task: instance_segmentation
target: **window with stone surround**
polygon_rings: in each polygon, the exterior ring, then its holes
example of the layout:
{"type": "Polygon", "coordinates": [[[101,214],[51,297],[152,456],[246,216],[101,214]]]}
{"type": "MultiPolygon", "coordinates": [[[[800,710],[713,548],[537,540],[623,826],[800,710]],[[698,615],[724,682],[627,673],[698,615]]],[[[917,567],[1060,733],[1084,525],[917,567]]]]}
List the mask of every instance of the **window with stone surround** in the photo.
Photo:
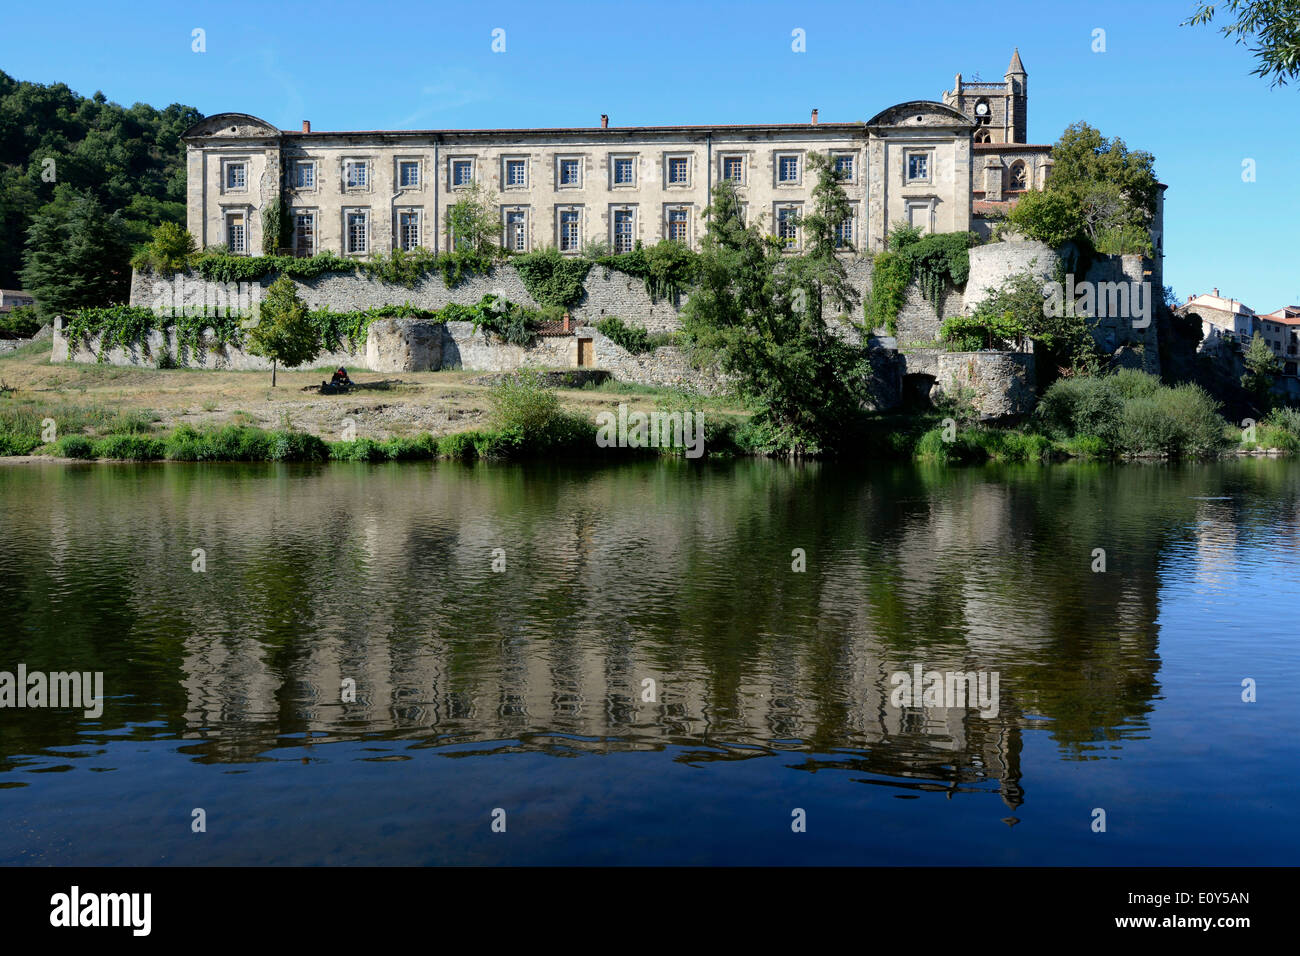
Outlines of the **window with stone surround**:
{"type": "Polygon", "coordinates": [[[1028,188],[1028,179],[1026,166],[1023,161],[1017,160],[1011,164],[1009,178],[1011,190],[1024,190],[1028,188]]]}
{"type": "Polygon", "coordinates": [[[503,247],[511,251],[518,252],[527,251],[527,213],[525,209],[516,208],[504,210],[504,234],[503,247]]]}
{"type": "Polygon", "coordinates": [[[581,188],[582,160],[576,157],[562,157],[558,159],[557,172],[557,188],[581,188]]]}
{"type": "Polygon", "coordinates": [[[854,227],[855,213],[852,213],[836,226],[835,233],[836,248],[845,250],[853,248],[854,242],[854,227]]]}
{"type": "Polygon", "coordinates": [[[932,150],[905,150],[904,155],[904,171],[905,181],[909,184],[930,183],[932,172],[932,150]]]}
{"type": "Polygon", "coordinates": [[[613,210],[611,227],[612,239],[612,249],[615,254],[630,252],[634,248],[635,238],[635,210],[628,208],[613,210]]]}
{"type": "Polygon", "coordinates": [[[581,239],[581,210],[576,208],[562,208],[557,211],[557,229],[560,252],[575,254],[580,251],[581,239]]]}
{"type": "Polygon", "coordinates": [[[777,182],[782,185],[796,185],[800,183],[800,155],[793,153],[786,153],[776,155],[777,182]]]}
{"type": "Polygon", "coordinates": [[[350,255],[365,254],[369,251],[369,217],[368,210],[354,210],[345,211],[345,234],[344,239],[345,253],[350,255]]]}
{"type": "Polygon", "coordinates": [[[294,163],[293,171],[292,184],[295,189],[306,190],[314,190],[316,185],[316,165],[314,161],[300,160],[294,163]]]}
{"type": "Polygon", "coordinates": [[[503,160],[504,166],[502,181],[503,188],[510,189],[519,189],[527,187],[527,161],[523,158],[507,158],[503,160]]]}
{"type": "Polygon", "coordinates": [[[666,160],[666,181],[668,186],[690,186],[690,164],[689,157],[683,156],[669,156],[666,160]]]}
{"type": "Polygon", "coordinates": [[[612,158],[611,177],[611,185],[615,187],[625,186],[634,186],[636,182],[636,158],[629,156],[616,156],[612,158]]]}
{"type": "Polygon", "coordinates": [[[397,220],[397,246],[404,251],[412,251],[421,245],[421,218],[420,211],[415,209],[399,210],[397,220]]]}
{"type": "Polygon", "coordinates": [[[450,186],[454,188],[468,186],[473,183],[473,160],[466,158],[450,160],[450,186]]]}
{"type": "Polygon", "coordinates": [[[297,210],[294,214],[294,226],[293,230],[295,255],[301,257],[310,257],[316,253],[316,215],[315,210],[297,210]]]}
{"type": "Polygon", "coordinates": [[[732,181],[738,185],[744,185],[745,162],[743,155],[724,155],[721,159],[721,178],[732,181]]]}
{"type": "Polygon", "coordinates": [[[231,212],[226,214],[226,236],[228,252],[235,255],[247,255],[248,249],[245,213],[241,212],[231,212]]]}
{"type": "Polygon", "coordinates": [[[347,189],[366,189],[369,183],[368,170],[368,162],[363,160],[355,160],[345,163],[345,184],[347,189]]]}
{"type": "Polygon", "coordinates": [[[798,249],[800,207],[795,204],[784,204],[777,206],[775,210],[776,234],[787,251],[798,249]]]}
{"type": "Polygon", "coordinates": [[[837,153],[833,155],[834,171],[840,182],[851,183],[855,182],[855,172],[856,166],[854,153],[837,153]]]}
{"type": "Polygon", "coordinates": [[[224,173],[224,190],[228,192],[241,192],[247,190],[247,163],[243,161],[230,161],[225,164],[224,173]]]}
{"type": "Polygon", "coordinates": [[[666,230],[665,237],[670,240],[685,243],[689,243],[689,208],[684,206],[667,207],[666,214],[666,230]]]}
{"type": "Polygon", "coordinates": [[[420,184],[420,165],[418,161],[412,160],[403,160],[398,163],[398,183],[400,188],[418,188],[420,184]]]}

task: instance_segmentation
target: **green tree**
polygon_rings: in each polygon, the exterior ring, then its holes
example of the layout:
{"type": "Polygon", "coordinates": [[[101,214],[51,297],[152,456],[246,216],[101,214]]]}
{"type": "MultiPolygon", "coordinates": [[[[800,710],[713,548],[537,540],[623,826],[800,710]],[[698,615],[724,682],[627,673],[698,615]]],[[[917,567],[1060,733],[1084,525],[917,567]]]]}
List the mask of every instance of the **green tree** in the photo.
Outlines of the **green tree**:
{"type": "Polygon", "coordinates": [[[496,196],[476,182],[461,190],[461,198],[448,207],[446,215],[448,230],[453,239],[455,249],[485,255],[493,255],[500,230],[496,196]]]}
{"type": "MultiPolygon", "coordinates": [[[[203,115],[193,108],[174,103],[160,110],[143,103],[126,108],[109,101],[101,92],[84,98],[61,83],[47,85],[18,81],[0,71],[0,229],[6,237],[19,240],[27,235],[35,216],[63,190],[93,194],[108,213],[120,212],[128,241],[139,245],[148,241],[152,228],[163,221],[184,222],[186,180],[185,151],[179,137],[203,115]]],[[[22,241],[0,242],[0,287],[16,286],[23,261],[22,241]]]]}
{"type": "Polygon", "coordinates": [[[1273,350],[1259,332],[1255,332],[1249,345],[1243,354],[1243,359],[1246,371],[1241,378],[1241,384],[1259,404],[1262,411],[1271,407],[1274,384],[1274,376],[1282,370],[1281,364],[1273,350]]]}
{"type": "Polygon", "coordinates": [[[1149,229],[1155,213],[1159,187],[1154,172],[1154,156],[1144,151],[1130,151],[1119,137],[1108,139],[1085,122],[1070,125],[1052,149],[1053,166],[1044,191],[1026,193],[1008,215],[1011,223],[1018,231],[1055,247],[1069,241],[1083,242],[1102,253],[1152,253],[1149,229]]]}
{"type": "Polygon", "coordinates": [[[133,257],[132,264],[136,269],[148,269],[160,274],[169,275],[186,269],[197,252],[197,245],[192,235],[176,222],[164,222],[155,227],[150,243],[133,257]]]}
{"type": "Polygon", "coordinates": [[[321,345],[319,331],[311,321],[306,307],[299,297],[293,280],[283,275],[271,285],[259,306],[257,322],[248,329],[249,353],[272,359],[272,387],[276,385],[276,363],[293,368],[308,362],[319,353],[321,345]]]}
{"type": "Polygon", "coordinates": [[[1223,3],[1198,3],[1194,14],[1182,22],[1184,26],[1208,25],[1213,22],[1220,8],[1235,19],[1219,27],[1220,32],[1238,44],[1248,44],[1258,64],[1251,73],[1270,80],[1270,86],[1284,85],[1300,76],[1300,0],[1229,0],[1223,3]]]}
{"type": "Polygon", "coordinates": [[[826,163],[816,163],[819,176],[810,214],[804,219],[806,254],[790,256],[776,237],[761,235],[757,223],[745,226],[734,184],[725,179],[714,187],[706,235],[702,241],[697,282],[683,313],[683,327],[697,347],[714,352],[742,397],[755,407],[758,422],[768,427],[778,441],[800,453],[812,446],[829,453],[844,448],[856,433],[866,399],[869,368],[866,348],[853,336],[832,328],[826,310],[847,310],[857,298],[835,256],[834,226],[845,218],[847,207],[841,187],[826,163]]]}
{"type": "Polygon", "coordinates": [[[33,294],[42,317],[46,320],[82,307],[107,305],[125,300],[129,288],[128,249],[123,221],[118,213],[107,214],[97,197],[66,190],[37,214],[28,230],[21,280],[24,288],[33,294]]]}

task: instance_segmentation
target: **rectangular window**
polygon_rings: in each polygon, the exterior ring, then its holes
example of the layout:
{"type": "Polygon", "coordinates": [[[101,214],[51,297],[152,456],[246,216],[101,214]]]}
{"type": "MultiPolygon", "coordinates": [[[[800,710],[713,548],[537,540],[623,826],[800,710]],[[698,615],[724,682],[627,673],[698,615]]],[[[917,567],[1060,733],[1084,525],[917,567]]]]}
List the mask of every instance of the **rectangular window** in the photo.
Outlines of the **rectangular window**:
{"type": "Polygon", "coordinates": [[[799,160],[798,156],[790,155],[784,155],[779,157],[778,164],[778,181],[782,183],[798,183],[799,179],[799,160]]]}
{"type": "Polygon", "coordinates": [[[246,230],[244,214],[228,214],[227,219],[227,247],[232,254],[241,255],[246,254],[248,250],[246,238],[246,230]]]}
{"type": "Polygon", "coordinates": [[[635,170],[634,159],[629,157],[614,158],[613,181],[614,185],[632,185],[635,181],[635,170]]]}
{"type": "Polygon", "coordinates": [[[615,254],[630,252],[634,246],[634,212],[630,210],[616,210],[613,215],[613,250],[615,254]]]}
{"type": "Polygon", "coordinates": [[[849,216],[838,224],[835,231],[837,248],[848,248],[852,246],[853,242],[853,217],[849,216]]]}
{"type": "Polygon", "coordinates": [[[421,243],[420,234],[420,214],[418,210],[410,210],[408,211],[400,211],[398,215],[398,245],[402,250],[409,251],[419,247],[421,243]]]}
{"type": "Polygon", "coordinates": [[[668,160],[668,183],[672,185],[687,185],[689,181],[689,160],[685,157],[673,157],[668,160]]]}
{"type": "Polygon", "coordinates": [[[294,232],[295,254],[301,257],[313,256],[315,252],[315,214],[311,212],[302,212],[295,215],[294,232]]]}
{"type": "Polygon", "coordinates": [[[737,156],[732,156],[723,158],[723,178],[736,183],[743,183],[744,161],[743,157],[737,156]]]}
{"type": "Polygon", "coordinates": [[[526,213],[522,210],[511,210],[506,212],[505,221],[505,248],[518,252],[526,252],[526,213]]]}
{"type": "Polygon", "coordinates": [[[420,184],[420,173],[418,161],[403,161],[399,163],[399,185],[404,188],[417,188],[420,184]]]}
{"type": "Polygon", "coordinates": [[[798,209],[794,207],[780,207],[777,211],[777,235],[786,249],[794,249],[797,244],[798,209]]]}
{"type": "Polygon", "coordinates": [[[247,176],[247,171],[246,164],[242,163],[229,163],[226,167],[226,190],[243,190],[246,188],[247,176]]]}
{"type": "Polygon", "coordinates": [[[559,185],[576,187],[580,185],[581,161],[577,159],[561,159],[559,166],[559,185]]]}
{"type": "Polygon", "coordinates": [[[301,161],[296,163],[295,162],[293,184],[296,189],[315,189],[315,162],[309,162],[301,161]]]}
{"type": "Polygon", "coordinates": [[[368,180],[368,170],[366,161],[355,161],[346,163],[346,184],[347,188],[363,188],[367,186],[368,180]]]}
{"type": "Polygon", "coordinates": [[[667,239],[685,243],[688,238],[688,209],[668,209],[667,226],[667,239]]]}
{"type": "Polygon", "coordinates": [[[842,181],[852,181],[854,173],[853,168],[853,155],[839,154],[834,157],[834,170],[838,179],[842,181]]]}
{"type": "Polygon", "coordinates": [[[452,186],[456,187],[470,185],[473,180],[473,164],[471,160],[454,160],[452,163],[452,186]]]}
{"type": "Polygon", "coordinates": [[[346,253],[351,254],[365,254],[368,250],[368,213],[360,211],[346,213],[346,253]]]}
{"type": "Polygon", "coordinates": [[[929,179],[929,170],[928,163],[929,157],[927,153],[910,153],[907,157],[907,181],[924,181],[929,179]]]}
{"type": "Polygon", "coordinates": [[[526,161],[521,159],[512,159],[505,162],[505,185],[508,187],[522,187],[526,186],[526,161]]]}
{"type": "Polygon", "coordinates": [[[578,252],[580,247],[580,212],[576,210],[562,210],[559,215],[559,243],[561,252],[578,252]]]}

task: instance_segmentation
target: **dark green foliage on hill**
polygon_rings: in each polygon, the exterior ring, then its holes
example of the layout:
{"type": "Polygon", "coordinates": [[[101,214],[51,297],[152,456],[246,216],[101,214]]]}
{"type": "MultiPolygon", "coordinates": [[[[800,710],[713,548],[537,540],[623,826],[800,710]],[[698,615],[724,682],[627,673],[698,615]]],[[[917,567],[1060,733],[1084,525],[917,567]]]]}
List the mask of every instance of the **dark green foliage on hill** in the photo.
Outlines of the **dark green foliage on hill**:
{"type": "MultiPolygon", "coordinates": [[[[117,277],[128,276],[130,248],[148,241],[153,227],[163,221],[185,222],[185,157],[180,135],[203,115],[193,107],[173,104],[161,110],[143,103],[127,107],[108,101],[101,92],[85,98],[61,83],[49,85],[19,81],[0,71],[0,232],[7,240],[0,244],[0,287],[20,287],[25,242],[38,213],[46,211],[45,233],[65,226],[78,197],[92,196],[108,217],[119,216],[112,226],[119,234],[106,269],[117,277]]],[[[106,305],[107,300],[86,301],[78,305],[106,305]]],[[[117,295],[125,297],[124,285],[117,295]]]]}

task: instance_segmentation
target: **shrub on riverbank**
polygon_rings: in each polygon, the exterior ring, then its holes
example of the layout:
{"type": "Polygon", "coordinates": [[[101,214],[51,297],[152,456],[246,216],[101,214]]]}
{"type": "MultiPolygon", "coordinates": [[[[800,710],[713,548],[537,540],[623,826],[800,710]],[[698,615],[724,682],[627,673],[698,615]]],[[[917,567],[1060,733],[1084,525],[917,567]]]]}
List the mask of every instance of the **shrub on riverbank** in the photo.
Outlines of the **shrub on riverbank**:
{"type": "Polygon", "coordinates": [[[1202,389],[1192,384],[1165,386],[1154,376],[1133,370],[1125,370],[1106,376],[1079,376],[1058,380],[1044,393],[1034,417],[1047,436],[1063,442],[1086,440],[1086,448],[1109,455],[1186,457],[1213,455],[1225,446],[1225,421],[1219,416],[1217,403],[1202,389]]]}

